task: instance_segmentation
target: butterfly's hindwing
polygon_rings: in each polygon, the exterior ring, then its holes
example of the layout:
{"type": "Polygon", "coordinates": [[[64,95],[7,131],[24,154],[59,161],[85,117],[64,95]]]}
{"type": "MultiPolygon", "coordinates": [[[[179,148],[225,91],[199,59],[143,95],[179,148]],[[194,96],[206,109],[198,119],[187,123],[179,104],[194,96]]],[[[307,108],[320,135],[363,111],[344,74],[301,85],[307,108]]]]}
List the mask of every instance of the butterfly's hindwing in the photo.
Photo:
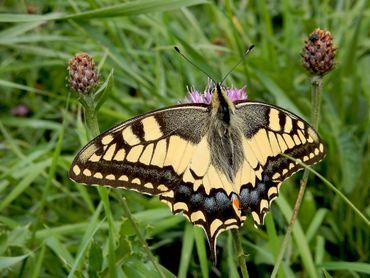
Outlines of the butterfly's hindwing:
{"type": "Polygon", "coordinates": [[[234,200],[238,200],[236,192],[237,188],[233,182],[228,178],[226,174],[218,170],[212,162],[212,152],[215,149],[209,144],[207,136],[204,136],[196,147],[188,166],[182,177],[181,183],[171,191],[171,194],[161,194],[160,198],[162,202],[166,203],[174,214],[183,212],[190,222],[203,228],[207,236],[211,250],[211,256],[215,259],[215,245],[217,236],[223,231],[227,229],[240,227],[245,218],[241,216],[239,202],[235,203],[234,200]]]}

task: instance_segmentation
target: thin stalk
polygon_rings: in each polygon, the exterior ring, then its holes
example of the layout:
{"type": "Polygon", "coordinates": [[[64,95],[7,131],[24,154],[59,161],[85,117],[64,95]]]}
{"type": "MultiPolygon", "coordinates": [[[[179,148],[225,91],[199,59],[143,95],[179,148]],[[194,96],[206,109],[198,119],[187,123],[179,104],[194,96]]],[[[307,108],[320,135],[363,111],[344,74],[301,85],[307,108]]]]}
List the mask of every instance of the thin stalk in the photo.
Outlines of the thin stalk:
{"type": "Polygon", "coordinates": [[[313,107],[311,115],[313,128],[317,130],[318,128],[319,118],[321,103],[321,98],[322,80],[322,76],[313,76],[311,84],[312,84],[312,107],[313,107]]]}
{"type": "Polygon", "coordinates": [[[161,277],[166,277],[159,266],[147,243],[144,237],[140,231],[129,209],[126,199],[118,189],[116,192],[119,198],[121,204],[124,210],[127,217],[134,229],[138,238],[147,254],[149,258],[152,262],[156,270],[157,270],[161,277]]]}
{"type": "MultiPolygon", "coordinates": [[[[303,177],[300,183],[300,187],[291,218],[281,247],[271,276],[272,278],[276,277],[278,271],[291,238],[292,231],[302,202],[310,171],[306,168],[304,171],[303,177]]],[[[313,128],[316,129],[318,128],[320,109],[321,100],[322,76],[317,75],[312,77],[311,83],[312,97],[312,105],[311,120],[313,128]]]]}
{"type": "Polygon", "coordinates": [[[85,110],[84,111],[86,123],[87,128],[88,136],[90,140],[96,136],[100,134],[100,131],[96,113],[95,109],[94,98],[93,96],[89,94],[80,99],[80,101],[83,105],[85,110]]]}
{"type": "Polygon", "coordinates": [[[239,230],[232,229],[232,234],[236,249],[237,257],[239,261],[239,264],[241,272],[243,278],[248,278],[249,276],[248,270],[247,269],[244,251],[243,251],[241,243],[241,238],[239,230]]]}
{"type": "MultiPolygon", "coordinates": [[[[99,126],[96,113],[94,97],[92,94],[86,95],[80,100],[83,105],[85,109],[85,115],[88,134],[90,139],[100,134],[99,126]]],[[[148,245],[144,237],[140,231],[129,209],[128,205],[124,196],[118,191],[116,191],[119,197],[120,202],[123,208],[124,212],[134,229],[140,241],[143,246],[146,253],[161,277],[164,278],[165,276],[148,246],[148,245]]],[[[101,198],[106,200],[105,204],[110,201],[107,197],[106,188],[99,188],[98,192],[101,198]]],[[[113,219],[111,219],[111,212],[109,207],[104,207],[107,213],[107,217],[109,224],[109,226],[113,227],[113,219]]]]}
{"type": "Polygon", "coordinates": [[[365,223],[370,229],[370,221],[354,204],[339,190],[331,183],[320,174],[313,169],[308,166],[301,161],[296,159],[291,158],[289,159],[293,159],[296,163],[300,164],[305,167],[306,167],[308,171],[312,172],[314,174],[319,178],[332,190],[348,205],[353,209],[353,210],[365,223]]]}

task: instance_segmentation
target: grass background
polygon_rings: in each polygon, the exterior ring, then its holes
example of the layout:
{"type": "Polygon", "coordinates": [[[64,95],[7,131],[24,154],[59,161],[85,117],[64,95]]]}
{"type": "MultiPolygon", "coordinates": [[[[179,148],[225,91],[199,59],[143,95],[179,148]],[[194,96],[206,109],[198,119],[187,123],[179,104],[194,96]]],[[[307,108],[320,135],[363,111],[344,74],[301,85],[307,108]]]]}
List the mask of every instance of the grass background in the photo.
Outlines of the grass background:
{"type": "MultiPolygon", "coordinates": [[[[202,91],[207,83],[207,77],[183,60],[172,48],[176,45],[200,64],[209,66],[213,74],[222,76],[238,61],[247,47],[252,44],[257,45],[252,53],[225,81],[225,85],[239,87],[247,85],[249,98],[279,105],[308,119],[310,114],[310,78],[301,65],[300,55],[305,39],[317,26],[332,33],[337,50],[336,68],[324,78],[323,99],[319,132],[327,148],[327,157],[315,169],[342,191],[369,219],[370,215],[370,157],[369,153],[370,55],[370,9],[367,1],[293,1],[242,1],[160,0],[129,2],[125,4],[107,0],[63,1],[2,1],[0,8],[0,277],[154,277],[158,276],[125,216],[115,194],[110,195],[111,224],[96,189],[75,184],[67,178],[67,171],[75,154],[87,140],[81,108],[75,95],[66,88],[67,62],[77,52],[87,52],[96,59],[103,82],[114,68],[114,81],[111,93],[98,114],[101,131],[140,113],[174,104],[186,95],[186,86],[192,86],[202,91]],[[26,105],[30,113],[15,117],[11,111],[19,105],[26,105]]],[[[370,272],[370,229],[361,218],[318,178],[311,174],[307,189],[280,277],[322,277],[325,270],[334,277],[363,277],[370,272]]],[[[218,239],[219,264],[215,267],[208,261],[207,248],[202,230],[192,227],[182,215],[172,216],[168,208],[155,197],[147,197],[135,192],[123,191],[131,211],[167,277],[238,277],[237,259],[230,233],[224,232],[218,239]]],[[[285,182],[280,195],[266,218],[266,225],[256,230],[249,218],[240,230],[250,277],[268,277],[272,270],[298,191],[300,173],[285,182]]]]}

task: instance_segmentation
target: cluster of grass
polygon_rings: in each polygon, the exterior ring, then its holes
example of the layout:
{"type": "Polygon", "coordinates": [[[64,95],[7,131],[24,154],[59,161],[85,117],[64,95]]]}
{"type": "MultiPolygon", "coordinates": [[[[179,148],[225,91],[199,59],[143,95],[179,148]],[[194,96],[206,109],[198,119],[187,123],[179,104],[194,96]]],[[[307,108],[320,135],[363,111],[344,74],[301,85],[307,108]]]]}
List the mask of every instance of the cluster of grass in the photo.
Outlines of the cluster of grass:
{"type": "MultiPolygon", "coordinates": [[[[365,216],[370,217],[370,123],[369,119],[370,91],[369,19],[370,9],[366,0],[352,1],[258,1],[148,0],[116,5],[115,1],[71,1],[7,1],[0,8],[0,257],[0,276],[7,277],[153,277],[160,276],[150,260],[124,210],[118,194],[98,194],[96,188],[76,184],[68,179],[67,173],[74,155],[87,140],[82,111],[75,94],[69,92],[65,80],[68,60],[77,52],[87,52],[97,60],[102,81],[114,70],[112,90],[98,114],[101,131],[140,113],[174,104],[185,96],[187,86],[193,86],[201,90],[207,85],[207,77],[183,60],[172,48],[176,45],[215,75],[221,76],[239,60],[248,45],[255,44],[254,53],[225,80],[225,85],[247,86],[249,98],[279,105],[309,120],[310,110],[310,78],[302,67],[300,54],[308,34],[318,27],[332,32],[337,49],[336,68],[324,78],[323,99],[319,131],[327,149],[326,159],[316,166],[316,170],[337,187],[365,216]],[[29,112],[16,116],[14,109],[20,105],[29,112]]],[[[317,176],[311,175],[291,241],[278,277],[321,277],[325,275],[337,277],[359,277],[370,273],[370,229],[368,224],[317,176]]],[[[135,220],[166,277],[180,277],[239,276],[238,263],[230,232],[223,233],[218,240],[218,264],[215,268],[208,259],[206,242],[202,230],[189,224],[182,215],[172,216],[168,208],[155,197],[147,197],[135,192],[123,191],[135,220]]],[[[240,230],[249,273],[253,277],[267,277],[271,273],[288,224],[302,175],[300,173],[286,181],[266,220],[266,225],[256,229],[249,218],[240,230]]]]}

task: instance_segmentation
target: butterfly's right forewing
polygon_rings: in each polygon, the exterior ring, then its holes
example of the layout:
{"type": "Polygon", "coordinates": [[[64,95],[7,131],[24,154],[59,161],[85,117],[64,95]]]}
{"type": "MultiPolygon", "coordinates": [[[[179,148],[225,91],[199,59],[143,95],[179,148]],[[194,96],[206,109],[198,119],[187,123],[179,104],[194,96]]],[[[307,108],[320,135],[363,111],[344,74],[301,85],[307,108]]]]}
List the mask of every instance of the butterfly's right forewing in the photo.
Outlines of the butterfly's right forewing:
{"type": "Polygon", "coordinates": [[[278,196],[280,186],[283,181],[299,170],[303,168],[300,164],[295,162],[287,157],[288,156],[302,161],[308,165],[312,165],[322,160],[325,154],[324,147],[317,133],[309,124],[299,117],[290,112],[278,107],[264,103],[245,101],[236,105],[237,115],[243,121],[242,129],[243,137],[242,141],[245,159],[237,175],[237,180],[239,180],[240,188],[241,207],[243,212],[250,211],[256,224],[261,225],[272,201],[278,196]]]}

